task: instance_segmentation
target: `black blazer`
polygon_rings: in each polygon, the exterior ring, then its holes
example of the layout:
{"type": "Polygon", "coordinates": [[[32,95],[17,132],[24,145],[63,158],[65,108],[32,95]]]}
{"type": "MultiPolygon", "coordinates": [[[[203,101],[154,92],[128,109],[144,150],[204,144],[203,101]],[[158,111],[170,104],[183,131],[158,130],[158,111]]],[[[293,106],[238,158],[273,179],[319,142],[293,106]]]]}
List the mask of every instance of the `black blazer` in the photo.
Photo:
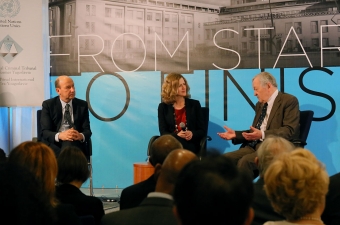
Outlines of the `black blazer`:
{"type": "Polygon", "coordinates": [[[91,196],[87,196],[81,192],[78,188],[70,184],[62,184],[56,188],[56,196],[59,201],[65,204],[70,204],[74,206],[75,211],[78,216],[93,215],[95,219],[96,225],[100,225],[101,218],[103,217],[105,213],[104,214],[103,204],[100,199],[91,196]]]}
{"type": "MultiPolygon", "coordinates": [[[[42,141],[56,151],[59,147],[60,152],[61,143],[55,141],[55,136],[59,129],[61,125],[63,117],[62,110],[62,106],[60,101],[59,96],[46,100],[42,104],[42,110],[40,122],[41,126],[41,134],[40,134],[42,141]]],[[[74,98],[72,101],[72,106],[74,122],[75,129],[80,133],[84,133],[83,134],[85,138],[85,141],[89,140],[92,134],[90,127],[88,105],[86,101],[80,99],[74,98]]]]}
{"type": "Polygon", "coordinates": [[[185,139],[178,137],[175,131],[175,126],[174,109],[172,104],[167,104],[163,102],[159,104],[158,109],[158,118],[159,130],[161,135],[167,134],[171,134],[181,142],[184,148],[192,151],[198,154],[200,141],[206,134],[208,132],[205,130],[204,123],[200,102],[196,100],[192,99],[185,98],[186,117],[187,123],[187,129],[193,133],[193,137],[190,141],[186,141],[185,139]]]}
{"type": "Polygon", "coordinates": [[[340,223],[340,173],[338,173],[330,177],[329,189],[327,194],[326,197],[326,204],[325,209],[322,215],[321,216],[323,222],[328,225],[339,225],[340,223]]]}
{"type": "Polygon", "coordinates": [[[142,203],[137,207],[125,210],[123,210],[107,214],[103,218],[102,225],[177,225],[177,222],[172,210],[173,206],[173,201],[169,199],[165,198],[157,197],[149,197],[144,199],[142,203]]]}
{"type": "Polygon", "coordinates": [[[154,192],[155,190],[156,184],[156,180],[154,176],[154,174],[147,179],[143,181],[125,188],[122,191],[120,199],[120,210],[132,208],[138,206],[147,196],[150,192],[154,192]]]}

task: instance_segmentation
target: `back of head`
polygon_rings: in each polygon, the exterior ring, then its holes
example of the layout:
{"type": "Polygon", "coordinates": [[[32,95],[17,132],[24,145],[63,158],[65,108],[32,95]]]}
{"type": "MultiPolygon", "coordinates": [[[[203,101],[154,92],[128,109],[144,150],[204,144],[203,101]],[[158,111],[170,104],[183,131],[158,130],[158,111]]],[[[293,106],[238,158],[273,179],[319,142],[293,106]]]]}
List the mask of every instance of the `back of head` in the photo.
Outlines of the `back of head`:
{"type": "Polygon", "coordinates": [[[53,151],[46,145],[40,142],[27,141],[22,143],[12,150],[9,155],[8,160],[9,164],[17,165],[26,169],[29,170],[42,185],[43,193],[47,195],[50,199],[52,205],[55,205],[54,193],[55,191],[55,180],[57,173],[57,163],[55,155],[53,151]]]}
{"type": "Polygon", "coordinates": [[[183,168],[178,177],[174,192],[174,198],[178,216],[183,225],[192,225],[190,224],[201,225],[212,224],[216,225],[223,224],[243,225],[248,218],[250,210],[250,207],[253,196],[253,186],[251,178],[246,174],[238,170],[231,160],[223,156],[215,156],[211,157],[203,158],[202,161],[191,161],[183,168]]]}
{"type": "Polygon", "coordinates": [[[75,147],[65,147],[67,148],[63,149],[59,156],[57,160],[58,164],[58,170],[57,181],[61,183],[69,183],[73,181],[80,181],[83,183],[88,179],[89,175],[88,163],[86,158],[82,151],[79,148],[75,147]]]}
{"type": "Polygon", "coordinates": [[[169,154],[164,161],[161,168],[160,174],[158,178],[156,187],[156,191],[163,192],[170,194],[172,194],[173,190],[173,186],[174,186],[177,179],[178,175],[184,166],[191,161],[197,159],[198,161],[198,157],[192,152],[184,149],[176,149],[169,153],[169,154]]]}
{"type": "Polygon", "coordinates": [[[182,144],[175,138],[171,135],[166,134],[168,135],[163,135],[158,138],[152,143],[150,151],[150,160],[149,158],[150,163],[154,166],[159,163],[159,164],[163,164],[164,161],[168,154],[175,149],[183,148],[182,144]]]}
{"type": "Polygon", "coordinates": [[[295,147],[292,143],[285,139],[281,137],[275,136],[269,136],[264,140],[257,151],[258,162],[258,166],[261,178],[262,177],[263,177],[266,171],[266,170],[272,161],[274,157],[284,152],[288,152],[292,151],[295,147]]]}
{"type": "Polygon", "coordinates": [[[48,199],[43,195],[41,195],[41,182],[37,181],[33,174],[25,168],[16,165],[3,163],[0,166],[0,216],[2,224],[21,225],[31,225],[29,224],[44,225],[53,224],[54,217],[52,208],[48,199]]]}
{"type": "Polygon", "coordinates": [[[0,148],[0,163],[5,162],[6,162],[7,158],[6,159],[6,154],[4,150],[0,148]]]}
{"type": "Polygon", "coordinates": [[[266,193],[271,202],[274,209],[289,220],[297,220],[304,216],[315,212],[324,203],[326,194],[328,190],[329,179],[326,171],[324,167],[311,152],[305,149],[300,148],[291,152],[278,155],[267,169],[264,177],[266,193]]]}

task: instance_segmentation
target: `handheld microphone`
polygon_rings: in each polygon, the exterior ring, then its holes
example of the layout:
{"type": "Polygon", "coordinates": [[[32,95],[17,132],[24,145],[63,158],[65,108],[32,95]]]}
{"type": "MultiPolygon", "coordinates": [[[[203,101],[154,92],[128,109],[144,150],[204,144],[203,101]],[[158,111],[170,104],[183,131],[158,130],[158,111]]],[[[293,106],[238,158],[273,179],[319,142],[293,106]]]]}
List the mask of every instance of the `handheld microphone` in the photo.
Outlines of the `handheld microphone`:
{"type": "Polygon", "coordinates": [[[178,125],[181,127],[181,130],[186,131],[187,129],[187,128],[184,122],[182,122],[178,125]]]}

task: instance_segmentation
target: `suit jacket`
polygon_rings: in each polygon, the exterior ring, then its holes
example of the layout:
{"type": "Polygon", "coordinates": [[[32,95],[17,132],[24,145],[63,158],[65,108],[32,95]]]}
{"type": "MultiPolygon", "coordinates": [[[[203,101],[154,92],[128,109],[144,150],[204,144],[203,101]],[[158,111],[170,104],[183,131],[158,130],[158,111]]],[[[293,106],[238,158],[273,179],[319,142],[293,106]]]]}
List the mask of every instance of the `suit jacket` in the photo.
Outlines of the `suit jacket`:
{"type": "Polygon", "coordinates": [[[147,179],[143,181],[136,184],[130,186],[122,190],[122,191],[120,199],[120,210],[136,207],[145,199],[150,192],[154,192],[155,190],[156,184],[156,180],[154,176],[154,174],[147,179]]]}
{"type": "Polygon", "coordinates": [[[108,214],[105,215],[102,220],[102,225],[177,225],[176,219],[172,211],[173,205],[173,201],[169,199],[160,197],[149,197],[144,199],[142,203],[137,207],[129,209],[119,211],[108,214]]]}
{"type": "MultiPolygon", "coordinates": [[[[49,146],[55,151],[60,151],[61,142],[55,142],[55,136],[59,131],[62,121],[63,117],[62,110],[62,106],[60,101],[59,96],[46,100],[42,104],[42,110],[40,122],[42,131],[40,135],[43,142],[49,146]]],[[[84,133],[83,134],[85,138],[85,141],[89,140],[92,134],[90,127],[88,105],[86,101],[75,98],[72,101],[72,109],[75,129],[80,133],[84,133]]]]}
{"type": "Polygon", "coordinates": [[[92,215],[95,219],[96,224],[99,225],[102,217],[103,217],[105,213],[104,214],[103,204],[100,199],[91,196],[87,196],[81,192],[78,188],[70,184],[62,184],[56,188],[56,196],[59,201],[66,204],[72,204],[74,207],[75,211],[78,216],[92,215]]]}
{"type": "Polygon", "coordinates": [[[264,180],[263,178],[259,178],[254,185],[254,198],[252,203],[252,207],[254,210],[255,214],[254,218],[252,222],[252,225],[263,225],[265,222],[270,221],[278,221],[286,219],[281,215],[275,212],[271,205],[270,200],[268,199],[264,189],[263,188],[264,184],[264,180]]]}
{"type": "MultiPolygon", "coordinates": [[[[300,126],[299,122],[300,118],[299,104],[297,98],[292,95],[279,92],[277,96],[274,101],[268,120],[265,133],[265,137],[270,135],[274,135],[282,137],[288,140],[298,139],[300,131],[300,126]]],[[[242,132],[250,132],[250,130],[245,130],[241,131],[236,131],[236,138],[231,141],[234,144],[248,143],[248,141],[242,136],[242,132]]],[[[255,127],[258,120],[260,116],[262,109],[262,105],[259,101],[255,107],[255,115],[252,126],[255,127]]]]}
{"type": "Polygon", "coordinates": [[[186,141],[185,139],[178,137],[175,131],[175,126],[174,109],[172,104],[167,104],[163,102],[159,104],[158,109],[158,118],[159,130],[161,135],[168,134],[172,135],[181,142],[184,148],[192,151],[196,153],[199,151],[200,140],[205,136],[207,132],[204,126],[204,121],[199,101],[192,99],[185,98],[185,104],[187,125],[187,129],[193,133],[193,137],[190,141],[186,141]]]}
{"type": "Polygon", "coordinates": [[[326,204],[325,209],[321,217],[324,223],[328,225],[339,225],[340,223],[340,173],[338,173],[330,177],[329,190],[326,196],[326,204]]]}

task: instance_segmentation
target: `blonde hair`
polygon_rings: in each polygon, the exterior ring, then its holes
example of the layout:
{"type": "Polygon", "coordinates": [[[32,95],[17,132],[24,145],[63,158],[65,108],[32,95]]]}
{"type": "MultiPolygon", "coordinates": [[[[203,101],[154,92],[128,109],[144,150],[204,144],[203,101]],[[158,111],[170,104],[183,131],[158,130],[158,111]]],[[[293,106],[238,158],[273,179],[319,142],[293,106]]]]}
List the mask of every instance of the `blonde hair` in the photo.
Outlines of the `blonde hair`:
{"type": "Polygon", "coordinates": [[[175,103],[179,85],[179,81],[182,77],[184,79],[186,86],[186,98],[190,98],[192,96],[188,93],[190,92],[190,88],[188,83],[187,81],[181,74],[177,73],[171,73],[167,75],[163,83],[162,88],[162,94],[161,92],[162,101],[166,103],[166,104],[170,104],[175,103]]]}
{"type": "Polygon", "coordinates": [[[22,143],[15,148],[11,151],[8,159],[8,163],[20,166],[29,170],[42,185],[43,192],[49,200],[52,206],[57,206],[57,201],[54,196],[55,196],[55,181],[57,174],[57,163],[55,155],[51,148],[44,144],[45,143],[28,141],[22,143]]]}
{"type": "Polygon", "coordinates": [[[288,153],[283,153],[277,156],[268,168],[264,177],[266,193],[275,211],[284,216],[289,220],[297,220],[306,215],[313,213],[319,206],[325,202],[325,196],[328,190],[329,178],[324,167],[309,150],[300,148],[288,153]]]}

